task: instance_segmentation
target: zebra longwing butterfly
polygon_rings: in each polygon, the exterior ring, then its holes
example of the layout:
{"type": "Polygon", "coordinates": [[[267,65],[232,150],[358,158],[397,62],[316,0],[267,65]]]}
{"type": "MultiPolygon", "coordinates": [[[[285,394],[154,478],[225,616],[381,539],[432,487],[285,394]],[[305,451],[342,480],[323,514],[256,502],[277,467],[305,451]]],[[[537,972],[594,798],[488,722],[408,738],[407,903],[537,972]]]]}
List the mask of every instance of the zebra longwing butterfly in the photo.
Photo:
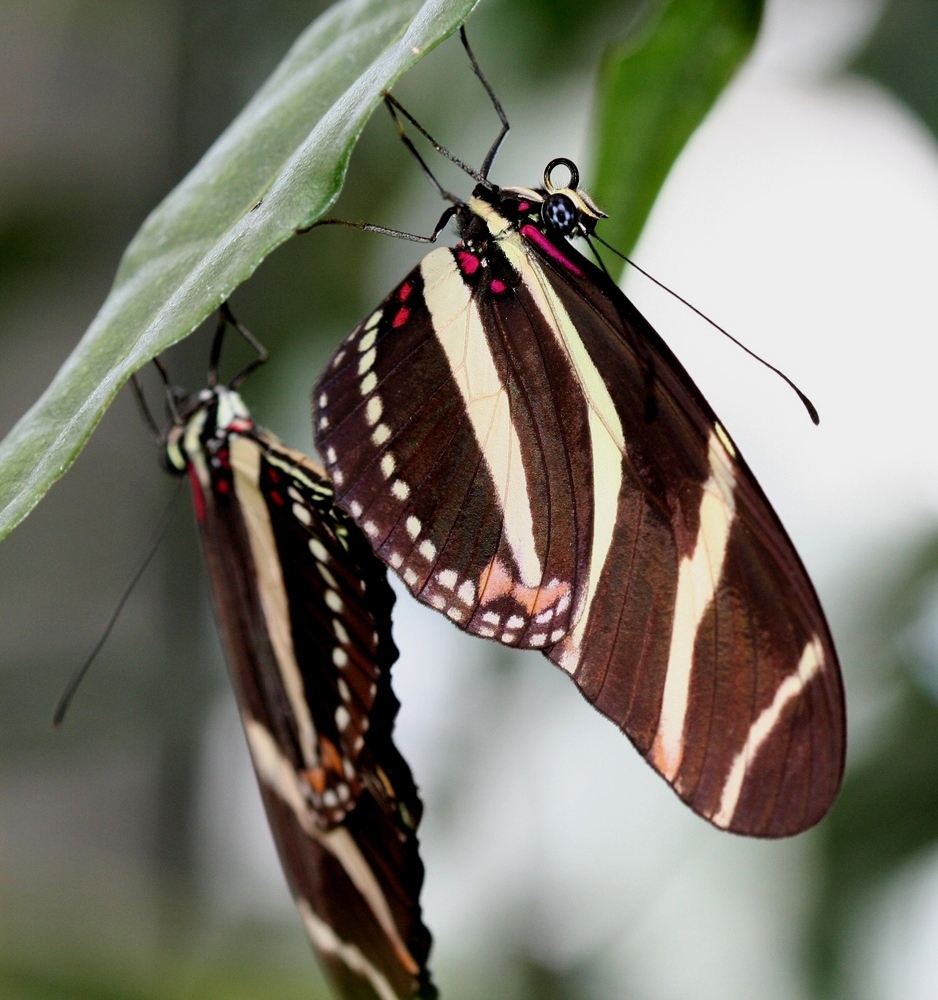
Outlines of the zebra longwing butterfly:
{"type": "Polygon", "coordinates": [[[614,282],[567,241],[572,236],[590,237],[603,214],[579,186],[576,167],[562,158],[547,165],[543,188],[497,187],[486,176],[501,135],[489,152],[469,202],[455,201],[440,223],[453,216],[461,239],[455,247],[434,249],[341,344],[313,389],[316,442],[332,477],[339,505],[350,513],[382,560],[396,571],[412,594],[472,634],[543,653],[572,677],[587,700],[617,725],[689,806],[718,827],[753,836],[776,837],[802,832],[825,815],[841,783],[845,750],[845,710],[838,661],[814,587],[783,526],[726,430],[677,358],[614,282]],[[552,182],[557,166],[570,171],[568,184],[552,182]]]}
{"type": "Polygon", "coordinates": [[[398,655],[391,636],[392,593],[384,570],[353,523],[334,504],[333,491],[321,468],[256,426],[236,390],[214,384],[187,404],[165,442],[170,470],[188,474],[218,622],[253,763],[284,871],[311,941],[341,997],[384,1000],[437,996],[425,966],[432,939],[422,922],[419,898],[424,873],[415,835],[423,807],[410,771],[391,738],[399,705],[390,685],[390,668],[398,655]]]}

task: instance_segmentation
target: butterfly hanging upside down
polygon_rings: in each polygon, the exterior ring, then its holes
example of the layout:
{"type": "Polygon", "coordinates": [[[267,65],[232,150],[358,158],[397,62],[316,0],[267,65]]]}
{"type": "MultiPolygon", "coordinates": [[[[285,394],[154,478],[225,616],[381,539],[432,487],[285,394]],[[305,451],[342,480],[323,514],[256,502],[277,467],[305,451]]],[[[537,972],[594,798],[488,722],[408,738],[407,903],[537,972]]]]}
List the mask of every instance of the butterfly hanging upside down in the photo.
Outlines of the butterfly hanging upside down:
{"type": "Polygon", "coordinates": [[[543,188],[497,187],[486,176],[508,124],[496,100],[504,126],[479,172],[462,165],[478,182],[468,203],[453,197],[431,241],[453,217],[461,241],[432,251],[337,350],[314,388],[315,436],[342,506],[413,595],[474,635],[542,652],[571,676],[590,703],[617,724],[688,805],[720,828],[772,838],[801,832],[823,817],[840,786],[845,754],[845,715],[841,678],[832,639],[813,586],[784,528],[726,430],[674,354],[604,271],[582,256],[567,240],[592,234],[603,214],[579,186],[577,169],[565,158],[547,165],[543,188]],[[570,171],[567,184],[553,182],[558,167],[570,171]]]}
{"type": "Polygon", "coordinates": [[[437,997],[426,966],[431,940],[418,903],[424,875],[415,832],[423,809],[412,775],[392,739],[398,704],[391,687],[390,669],[398,654],[391,635],[392,594],[384,570],[355,526],[334,504],[331,486],[318,465],[256,426],[236,389],[254,363],[224,386],[215,376],[225,326],[229,322],[261,349],[224,305],[211,357],[209,387],[177,409],[164,448],[170,470],[189,477],[219,628],[250,752],[283,869],[312,943],[342,997],[390,1000],[437,997]]]}

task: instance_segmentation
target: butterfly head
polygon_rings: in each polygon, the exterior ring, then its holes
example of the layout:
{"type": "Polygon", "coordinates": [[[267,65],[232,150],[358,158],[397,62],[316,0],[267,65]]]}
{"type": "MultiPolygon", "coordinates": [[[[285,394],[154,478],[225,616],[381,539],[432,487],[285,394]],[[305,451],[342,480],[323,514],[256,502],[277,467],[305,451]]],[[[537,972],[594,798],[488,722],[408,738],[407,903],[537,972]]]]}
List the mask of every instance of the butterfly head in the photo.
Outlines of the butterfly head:
{"type": "Polygon", "coordinates": [[[556,158],[547,165],[544,174],[544,187],[537,189],[518,187],[506,187],[499,190],[500,208],[508,218],[513,218],[517,223],[532,222],[548,233],[562,237],[591,234],[598,220],[607,217],[596,205],[587,193],[579,187],[579,170],[573,162],[565,158],[556,158]],[[555,183],[554,176],[559,168],[563,168],[569,173],[566,183],[555,183]]]}
{"type": "Polygon", "coordinates": [[[185,472],[191,459],[208,451],[213,453],[231,433],[243,432],[253,427],[251,416],[239,394],[222,384],[205,389],[193,396],[181,407],[178,419],[166,434],[165,453],[166,464],[170,472],[181,474],[185,472]]]}
{"type": "Polygon", "coordinates": [[[579,188],[579,171],[573,162],[565,158],[556,158],[547,165],[544,174],[544,199],[541,206],[541,220],[544,226],[562,236],[574,235],[580,231],[591,232],[599,219],[607,217],[595,204],[586,192],[579,188]],[[564,168],[570,173],[566,185],[558,186],[553,179],[553,174],[558,167],[564,168]]]}

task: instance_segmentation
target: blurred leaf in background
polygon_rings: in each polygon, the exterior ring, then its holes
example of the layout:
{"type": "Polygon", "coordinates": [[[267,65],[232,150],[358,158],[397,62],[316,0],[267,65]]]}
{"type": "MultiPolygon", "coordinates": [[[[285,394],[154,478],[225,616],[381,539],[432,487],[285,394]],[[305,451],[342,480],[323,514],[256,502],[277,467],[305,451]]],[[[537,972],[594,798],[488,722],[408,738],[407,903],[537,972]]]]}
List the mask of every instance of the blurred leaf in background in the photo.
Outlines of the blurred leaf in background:
{"type": "MultiPolygon", "coordinates": [[[[673,0],[656,11],[633,37],[611,48],[605,53],[599,80],[599,107],[596,126],[597,164],[592,194],[610,218],[601,226],[602,237],[627,256],[632,251],[660,189],[677,156],[751,50],[760,25],[763,6],[761,0],[673,0]]],[[[606,265],[615,277],[622,271],[623,262],[612,258],[606,265]]]]}

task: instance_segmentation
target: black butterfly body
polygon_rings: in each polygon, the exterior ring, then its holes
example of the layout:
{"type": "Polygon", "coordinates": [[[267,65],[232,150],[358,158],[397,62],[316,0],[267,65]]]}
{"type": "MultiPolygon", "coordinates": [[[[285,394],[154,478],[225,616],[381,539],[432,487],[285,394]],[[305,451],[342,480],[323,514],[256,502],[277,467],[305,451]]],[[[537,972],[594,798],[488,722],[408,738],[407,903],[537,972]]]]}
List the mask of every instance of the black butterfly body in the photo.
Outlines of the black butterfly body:
{"type": "Polygon", "coordinates": [[[171,470],[189,475],[217,618],[251,755],[283,868],[312,943],[343,997],[385,1000],[437,996],[425,967],[431,940],[421,918],[419,895],[424,875],[415,834],[423,809],[410,770],[393,743],[392,730],[399,705],[390,685],[390,669],[398,654],[391,636],[392,595],[385,572],[353,523],[335,506],[330,483],[317,465],[255,426],[238,393],[218,385],[198,395],[168,436],[166,455],[171,470]]]}
{"type": "Polygon", "coordinates": [[[486,181],[453,210],[462,241],[432,251],[338,349],[314,389],[316,441],[335,485],[337,501],[354,519],[379,557],[396,571],[412,594],[472,634],[543,653],[572,676],[587,700],[618,725],[689,806],[719,827],[757,836],[784,836],[810,827],[826,812],[840,784],[846,747],[843,691],[832,639],[812,584],[783,526],[721,423],[672,352],[605,272],[580,255],[566,237],[591,234],[601,213],[576,183],[557,189],[549,178],[557,160],[546,171],[544,189],[498,188],[486,181]]]}

